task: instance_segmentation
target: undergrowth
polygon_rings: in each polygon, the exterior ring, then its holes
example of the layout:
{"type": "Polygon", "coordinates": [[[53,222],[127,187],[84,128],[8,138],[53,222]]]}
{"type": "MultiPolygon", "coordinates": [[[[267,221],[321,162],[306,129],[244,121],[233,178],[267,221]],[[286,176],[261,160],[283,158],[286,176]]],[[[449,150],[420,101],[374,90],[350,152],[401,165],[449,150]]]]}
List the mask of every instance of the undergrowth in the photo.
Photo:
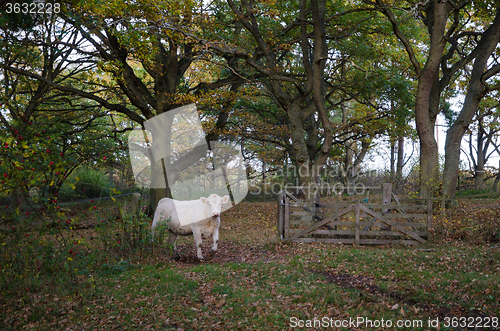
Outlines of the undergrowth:
{"type": "Polygon", "coordinates": [[[159,226],[157,241],[152,238],[149,218],[144,214],[128,215],[123,219],[118,219],[111,213],[102,211],[94,215],[91,223],[84,223],[73,218],[65,220],[47,220],[43,222],[24,221],[17,226],[5,227],[0,232],[1,251],[0,256],[0,290],[3,296],[18,296],[22,292],[35,292],[44,287],[63,292],[81,290],[91,283],[94,275],[113,275],[130,270],[141,261],[145,261],[154,254],[169,252],[163,241],[167,227],[159,226]]]}
{"type": "MultiPolygon", "coordinates": [[[[340,320],[358,316],[374,319],[407,320],[423,320],[447,316],[490,316],[500,308],[496,299],[500,286],[500,250],[497,246],[500,214],[497,207],[467,204],[441,214],[436,210],[433,225],[434,242],[416,247],[393,246],[359,247],[311,243],[277,243],[274,222],[275,203],[243,203],[223,213],[220,247],[231,243],[225,251],[216,254],[227,262],[217,262],[210,257],[203,264],[189,259],[178,262],[171,260],[171,248],[165,245],[167,226],[159,227],[157,237],[152,239],[149,219],[145,214],[118,216],[114,205],[80,206],[65,213],[74,217],[43,222],[31,219],[17,225],[3,226],[0,231],[0,329],[160,329],[165,330],[190,329],[286,329],[295,321],[326,317],[340,320]]],[[[179,238],[186,255],[186,247],[192,248],[192,238],[179,238]]]]}

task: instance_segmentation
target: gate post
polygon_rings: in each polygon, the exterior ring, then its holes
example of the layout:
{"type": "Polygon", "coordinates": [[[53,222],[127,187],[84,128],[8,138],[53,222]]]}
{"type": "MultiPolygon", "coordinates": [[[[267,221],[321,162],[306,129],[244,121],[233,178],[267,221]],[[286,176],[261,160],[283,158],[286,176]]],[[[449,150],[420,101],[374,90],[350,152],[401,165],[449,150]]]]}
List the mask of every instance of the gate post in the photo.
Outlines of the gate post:
{"type": "MultiPolygon", "coordinates": [[[[391,204],[392,194],[392,184],[390,183],[384,183],[383,186],[383,204],[386,205],[391,204]]],[[[386,225],[382,225],[381,228],[381,230],[389,231],[391,229],[390,227],[386,225]]],[[[382,215],[384,215],[389,212],[389,209],[383,209],[382,211],[382,215]]]]}
{"type": "Polygon", "coordinates": [[[427,213],[427,241],[430,241],[431,239],[431,231],[430,231],[432,227],[433,209],[433,207],[432,200],[428,200],[427,213]]]}
{"type": "Polygon", "coordinates": [[[287,196],[285,196],[284,201],[284,238],[285,240],[289,240],[289,230],[290,226],[289,222],[290,214],[289,209],[289,205],[290,201],[287,196]]]}
{"type": "Polygon", "coordinates": [[[320,192],[321,191],[317,190],[314,197],[312,212],[312,222],[314,222],[318,220],[317,216],[320,212],[321,214],[321,209],[318,207],[317,206],[320,202],[320,192]]]}
{"type": "Polygon", "coordinates": [[[282,190],[278,195],[278,201],[277,208],[278,206],[277,214],[277,218],[278,240],[281,240],[280,241],[284,239],[284,232],[283,234],[284,226],[284,204],[285,194],[282,190]]]}
{"type": "Polygon", "coordinates": [[[359,247],[360,235],[360,199],[356,200],[355,209],[355,246],[358,247],[359,247]]]}

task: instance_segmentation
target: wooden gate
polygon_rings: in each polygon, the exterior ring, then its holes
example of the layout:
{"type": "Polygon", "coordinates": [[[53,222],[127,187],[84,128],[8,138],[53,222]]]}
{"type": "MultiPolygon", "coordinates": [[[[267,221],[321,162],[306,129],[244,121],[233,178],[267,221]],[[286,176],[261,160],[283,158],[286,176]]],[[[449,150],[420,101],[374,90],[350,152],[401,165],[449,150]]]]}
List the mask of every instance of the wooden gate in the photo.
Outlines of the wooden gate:
{"type": "Polygon", "coordinates": [[[356,200],[348,202],[335,202],[321,203],[317,201],[302,201],[297,199],[290,194],[283,192],[278,195],[278,233],[281,240],[299,242],[323,242],[362,245],[367,244],[389,244],[398,243],[408,245],[423,243],[430,239],[430,232],[432,217],[432,203],[428,201],[427,205],[416,205],[393,203],[371,204],[364,200],[356,200]]]}

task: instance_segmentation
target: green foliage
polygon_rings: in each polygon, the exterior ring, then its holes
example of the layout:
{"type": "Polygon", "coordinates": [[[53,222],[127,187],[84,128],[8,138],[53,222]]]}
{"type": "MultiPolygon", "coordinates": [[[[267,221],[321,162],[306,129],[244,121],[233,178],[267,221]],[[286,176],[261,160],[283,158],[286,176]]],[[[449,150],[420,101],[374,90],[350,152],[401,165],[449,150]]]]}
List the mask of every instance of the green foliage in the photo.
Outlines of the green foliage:
{"type": "MultiPolygon", "coordinates": [[[[5,28],[14,31],[28,30],[32,29],[36,26],[37,22],[37,15],[31,15],[20,11],[16,13],[11,6],[8,6],[4,3],[2,3],[2,7],[0,9],[0,28],[5,28]],[[7,13],[7,9],[11,11],[10,13],[7,13]]],[[[28,9],[31,4],[36,2],[32,0],[26,0],[20,4],[28,4],[28,9]]],[[[11,5],[17,2],[10,2],[11,5]]]]}
{"type": "MultiPolygon", "coordinates": [[[[43,284],[53,286],[54,290],[63,292],[81,289],[93,284],[93,275],[116,275],[135,268],[133,261],[142,256],[150,257],[157,252],[165,249],[161,245],[152,243],[150,220],[147,216],[141,213],[134,216],[127,214],[124,220],[115,221],[112,217],[106,216],[102,205],[103,211],[95,213],[92,233],[78,231],[79,225],[76,217],[67,220],[47,221],[40,223],[33,223],[30,219],[21,224],[0,230],[0,292],[15,295],[21,290],[34,291],[39,291],[43,284]]],[[[92,216],[85,213],[86,219],[92,216]]],[[[96,210],[91,205],[90,210],[96,210]]]]}
{"type": "Polygon", "coordinates": [[[457,196],[466,196],[482,194],[487,193],[494,193],[489,189],[476,189],[472,187],[473,188],[469,188],[461,189],[457,194],[457,196]]]}
{"type": "Polygon", "coordinates": [[[39,287],[41,282],[49,282],[53,284],[61,283],[68,284],[76,281],[77,275],[86,274],[95,267],[97,257],[94,253],[88,254],[83,248],[86,244],[86,238],[82,236],[68,235],[67,231],[71,228],[70,222],[45,222],[46,226],[40,226],[34,229],[28,225],[13,227],[7,231],[0,234],[0,243],[3,247],[0,261],[0,265],[2,270],[0,284],[2,291],[12,292],[21,289],[33,290],[39,287]]]}
{"type": "Polygon", "coordinates": [[[67,201],[90,198],[107,197],[113,193],[113,186],[103,171],[95,168],[91,168],[86,165],[75,170],[62,185],[58,195],[61,201],[67,201]]]}
{"type": "MultiPolygon", "coordinates": [[[[154,238],[151,238],[155,245],[163,246],[165,240],[168,236],[169,234],[168,229],[169,231],[169,223],[171,219],[170,216],[169,218],[162,222],[156,225],[155,230],[155,234],[154,238]]],[[[169,247],[170,250],[174,247],[169,247]]]]}
{"type": "Polygon", "coordinates": [[[447,124],[451,126],[454,122],[456,118],[458,115],[458,113],[451,108],[451,104],[449,102],[445,102],[443,106],[443,110],[442,111],[445,116],[445,117],[447,124]]]}
{"type": "MultiPolygon", "coordinates": [[[[54,90],[49,85],[18,73],[8,71],[4,71],[0,87],[0,172],[0,197],[5,199],[10,198],[12,217],[18,217],[27,210],[21,210],[26,201],[32,205],[38,205],[42,208],[38,214],[57,211],[57,205],[59,189],[74,169],[84,163],[97,167],[113,161],[118,163],[129,156],[119,146],[125,132],[110,132],[118,127],[124,128],[128,123],[116,114],[103,111],[98,107],[96,102],[77,97],[72,94],[54,90]]],[[[1,62],[17,68],[25,68],[28,62],[30,68],[44,68],[41,75],[51,75],[50,79],[63,75],[76,78],[72,86],[76,88],[89,81],[87,77],[89,70],[83,70],[66,61],[71,50],[54,48],[47,39],[39,43],[32,41],[38,38],[71,39],[73,29],[63,29],[55,16],[39,15],[37,21],[44,22],[35,29],[26,28],[19,30],[4,25],[0,26],[0,40],[3,46],[0,52],[1,62]],[[29,46],[23,42],[30,39],[29,46]]],[[[100,193],[92,192],[94,196],[100,193]]]]}

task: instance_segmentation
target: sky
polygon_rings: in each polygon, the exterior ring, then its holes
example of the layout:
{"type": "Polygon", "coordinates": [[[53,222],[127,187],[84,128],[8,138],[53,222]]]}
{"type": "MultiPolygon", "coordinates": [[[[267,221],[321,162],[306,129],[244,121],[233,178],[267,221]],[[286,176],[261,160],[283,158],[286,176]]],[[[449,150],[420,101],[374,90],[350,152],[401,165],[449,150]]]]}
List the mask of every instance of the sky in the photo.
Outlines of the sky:
{"type": "MultiPolygon", "coordinates": [[[[379,152],[377,153],[372,152],[370,155],[371,159],[366,161],[365,165],[367,169],[374,169],[382,171],[389,170],[390,166],[390,154],[389,143],[386,141],[378,140],[374,142],[378,145],[379,152]]],[[[438,146],[439,154],[444,158],[445,151],[446,131],[448,127],[444,115],[440,113],[438,116],[435,129],[435,135],[438,146]]],[[[416,143],[407,140],[405,144],[405,160],[409,157],[412,152],[412,149],[415,149],[412,156],[416,162],[418,160],[419,150],[418,140],[416,143]]],[[[491,166],[498,169],[500,158],[497,153],[493,153],[487,161],[486,166],[491,166]]],[[[461,159],[466,169],[469,169],[469,160],[467,155],[462,150],[461,155],[461,159]]],[[[452,106],[454,110],[459,111],[461,106],[461,101],[458,99],[452,101],[452,106]]],[[[468,140],[468,135],[462,139],[462,149],[468,151],[469,151],[468,140]]],[[[409,161],[405,167],[404,172],[408,172],[410,168],[409,164],[413,161],[409,161]]],[[[494,148],[490,148],[488,152],[489,154],[494,148]]]]}

